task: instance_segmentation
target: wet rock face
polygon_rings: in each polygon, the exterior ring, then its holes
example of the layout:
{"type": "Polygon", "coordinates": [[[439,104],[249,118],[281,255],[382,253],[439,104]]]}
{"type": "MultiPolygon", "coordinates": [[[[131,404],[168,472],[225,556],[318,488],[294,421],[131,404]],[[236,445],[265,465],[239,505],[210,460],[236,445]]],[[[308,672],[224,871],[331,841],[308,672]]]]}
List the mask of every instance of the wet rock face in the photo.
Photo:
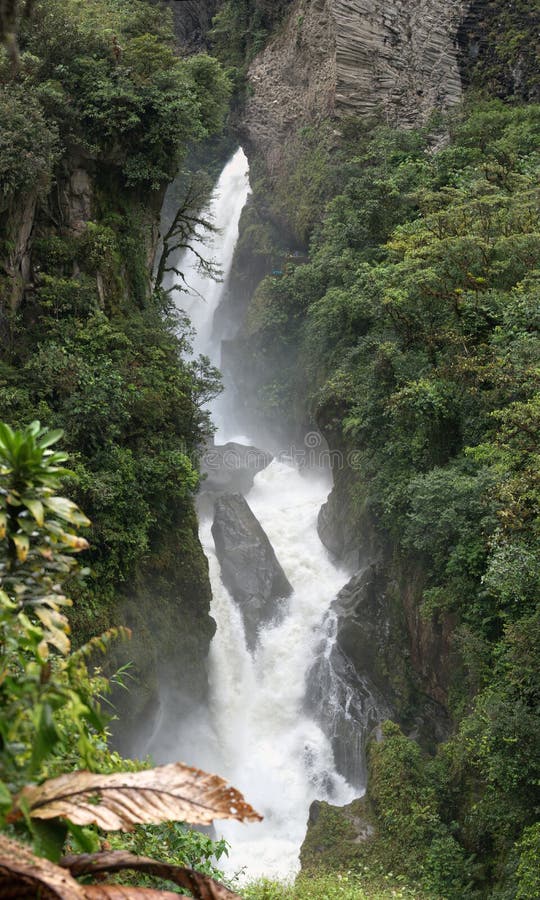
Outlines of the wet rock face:
{"type": "Polygon", "coordinates": [[[335,636],[329,654],[322,647],[308,676],[307,709],[318,721],[331,742],[337,770],[354,786],[360,789],[366,784],[365,758],[367,737],[378,724],[388,718],[398,718],[407,689],[405,630],[392,620],[382,582],[374,567],[369,566],[353,577],[338,594],[331,607],[327,625],[329,635],[335,636]],[[389,657],[392,665],[392,678],[388,677],[389,657]]]}
{"type": "Polygon", "coordinates": [[[279,174],[285,139],[301,127],[326,117],[382,115],[389,124],[410,127],[423,123],[434,109],[443,109],[460,100],[461,81],[457,57],[457,33],[468,3],[463,0],[297,0],[292,5],[287,21],[263,52],[256,57],[249,70],[251,96],[247,102],[243,125],[246,141],[264,157],[269,174],[279,174]]]}
{"type": "Polygon", "coordinates": [[[220,565],[223,582],[241,609],[244,621],[248,648],[253,650],[257,642],[258,629],[277,617],[280,612],[280,601],[292,594],[292,588],[279,563],[267,536],[242,494],[223,494],[216,501],[212,532],[220,565]]]}
{"type": "Polygon", "coordinates": [[[366,668],[357,673],[350,659],[346,657],[336,643],[328,656],[324,652],[319,652],[307,679],[306,709],[319,723],[331,743],[336,769],[354,787],[360,791],[366,785],[366,748],[368,736],[379,723],[392,716],[393,712],[386,699],[377,689],[370,678],[366,668]]]}
{"type": "MultiPolygon", "coordinates": [[[[337,596],[331,611],[336,617],[336,640],[328,663],[342,683],[342,696],[354,698],[347,705],[353,719],[364,723],[369,729],[388,716],[398,722],[406,732],[428,750],[433,750],[436,744],[447,737],[450,724],[446,709],[446,693],[434,684],[440,669],[445,672],[450,668],[444,644],[433,633],[425,640],[432,652],[438,651],[441,657],[438,666],[433,658],[431,681],[421,669],[415,654],[415,631],[411,632],[407,608],[401,587],[388,579],[387,563],[380,562],[369,566],[354,576],[337,596]]],[[[342,753],[339,729],[333,736],[338,759],[342,753]]],[[[350,762],[344,756],[343,765],[345,771],[350,762]]],[[[434,629],[428,621],[424,627],[434,629]]]]}
{"type": "Polygon", "coordinates": [[[207,35],[211,25],[211,21],[218,8],[219,0],[178,0],[167,0],[167,5],[172,11],[174,19],[176,33],[181,43],[193,50],[205,49],[208,45],[207,35]]]}
{"type": "Polygon", "coordinates": [[[333,607],[338,619],[336,641],[336,647],[346,659],[350,660],[356,673],[366,673],[381,692],[388,693],[388,682],[385,657],[391,637],[392,625],[386,597],[375,568],[371,566],[353,577],[340,592],[334,603],[333,607]]]}
{"type": "Polygon", "coordinates": [[[202,486],[202,492],[212,494],[235,493],[247,494],[253,485],[255,476],[269,465],[273,458],[271,454],[255,447],[232,442],[221,445],[209,445],[206,449],[201,460],[201,474],[205,476],[202,486]]]}

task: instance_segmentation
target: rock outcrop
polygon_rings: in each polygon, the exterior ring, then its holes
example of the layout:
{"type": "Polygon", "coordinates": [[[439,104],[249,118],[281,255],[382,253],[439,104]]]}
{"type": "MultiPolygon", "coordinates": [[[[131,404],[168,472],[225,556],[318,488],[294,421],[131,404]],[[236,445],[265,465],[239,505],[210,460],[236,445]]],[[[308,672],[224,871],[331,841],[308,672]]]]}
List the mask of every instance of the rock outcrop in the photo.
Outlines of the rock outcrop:
{"type": "MultiPolygon", "coordinates": [[[[360,666],[358,671],[336,641],[328,654],[329,643],[323,645],[307,678],[306,709],[318,721],[332,746],[336,769],[352,785],[360,791],[366,785],[366,742],[373,729],[383,721],[395,714],[392,708],[371,679],[368,665],[360,666]]],[[[331,612],[327,622],[332,632],[336,624],[335,613],[331,612]]]]}
{"type": "Polygon", "coordinates": [[[280,601],[292,594],[292,588],[282,569],[266,534],[242,494],[225,494],[216,500],[212,532],[221,569],[223,582],[241,609],[244,622],[248,649],[253,650],[257,641],[258,628],[277,617],[280,612],[280,601]]]}
{"type": "Polygon", "coordinates": [[[254,447],[233,442],[229,442],[223,445],[208,445],[201,459],[201,474],[206,477],[202,483],[202,492],[206,494],[217,495],[225,493],[234,493],[247,494],[253,485],[255,476],[272,462],[272,454],[254,447]]]}
{"type": "Polygon", "coordinates": [[[207,37],[212,18],[218,7],[218,0],[184,0],[180,2],[176,0],[167,0],[166,5],[172,10],[175,26],[175,31],[180,42],[191,50],[200,50],[207,48],[207,37]]]}
{"type": "Polygon", "coordinates": [[[467,4],[461,0],[307,0],[296,0],[284,25],[265,49],[252,63],[249,72],[251,94],[247,101],[242,127],[247,144],[264,157],[269,174],[278,173],[287,136],[303,126],[327,117],[380,115],[390,124],[408,127],[421,124],[434,109],[446,108],[461,98],[461,81],[457,58],[456,37],[467,4]]]}
{"type": "MultiPolygon", "coordinates": [[[[6,257],[4,261],[4,269],[8,277],[11,290],[9,296],[5,297],[8,309],[12,312],[19,307],[31,275],[31,241],[36,212],[37,198],[34,193],[21,198],[19,203],[7,210],[0,209],[0,216],[4,216],[6,233],[5,245],[7,249],[6,257]]],[[[0,335],[2,335],[2,319],[6,312],[0,303],[0,335]]]]}
{"type": "Polygon", "coordinates": [[[376,819],[366,796],[342,807],[337,807],[323,801],[314,801],[310,807],[306,836],[300,851],[300,859],[303,872],[336,871],[345,871],[350,868],[357,867],[364,848],[368,848],[376,836],[376,819]]]}
{"type": "MultiPolygon", "coordinates": [[[[326,665],[339,689],[334,693],[346,715],[332,717],[322,723],[334,746],[334,751],[340,771],[347,777],[358,781],[362,775],[355,756],[351,757],[350,742],[356,728],[366,737],[376,724],[389,717],[397,721],[408,734],[430,750],[448,735],[447,694],[451,663],[450,629],[429,619],[422,620],[418,612],[418,585],[412,572],[404,580],[406,587],[396,582],[391,560],[387,558],[364,568],[351,579],[338,595],[332,606],[331,613],[335,618],[336,638],[326,665]]],[[[315,682],[322,680],[320,671],[316,673],[315,682]]],[[[356,748],[363,755],[365,748],[363,744],[356,748]]]]}

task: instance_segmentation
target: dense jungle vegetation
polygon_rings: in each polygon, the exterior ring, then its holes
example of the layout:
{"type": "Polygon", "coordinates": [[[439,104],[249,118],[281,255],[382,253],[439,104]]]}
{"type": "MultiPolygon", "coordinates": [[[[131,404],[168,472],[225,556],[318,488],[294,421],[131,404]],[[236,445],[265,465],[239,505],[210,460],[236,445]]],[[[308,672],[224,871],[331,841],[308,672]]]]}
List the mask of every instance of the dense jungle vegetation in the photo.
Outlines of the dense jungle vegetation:
{"type": "MultiPolygon", "coordinates": [[[[370,782],[363,814],[370,816],[377,837],[363,847],[332,812],[320,820],[332,850],[323,859],[331,874],[312,871],[309,845],[305,851],[305,874],[294,889],[268,883],[251,887],[249,897],[361,897],[365,883],[375,883],[371,896],[536,900],[540,894],[539,364],[540,344],[538,187],[540,122],[529,3],[482,2],[470,27],[486,35],[484,55],[467,67],[468,92],[462,107],[412,132],[347,119],[337,142],[334,123],[307,127],[290,148],[289,168],[275,184],[255,180],[255,192],[309,253],[309,262],[262,281],[249,308],[245,344],[257,361],[256,401],[269,419],[316,420],[333,447],[354,453],[344,506],[360,539],[368,526],[384,537],[396,575],[423,571],[422,614],[451,624],[458,663],[448,700],[455,730],[430,758],[392,722],[369,751],[370,782]]],[[[278,22],[287,3],[223,2],[210,37],[222,64],[205,54],[182,59],[175,48],[170,18],[160,7],[142,0],[37,0],[18,26],[19,62],[0,50],[0,419],[20,428],[35,420],[63,432],[62,445],[71,456],[63,487],[89,517],[65,501],[46,452],[60,437],[34,426],[18,433],[27,469],[14,486],[13,437],[0,431],[0,620],[4,672],[0,681],[0,810],[3,830],[54,858],[67,835],[64,826],[53,840],[29,815],[8,821],[13,798],[25,784],[83,767],[103,773],[146,769],[109,750],[103,705],[108,679],[88,673],[85,661],[100,643],[70,654],[62,611],[63,585],[76,602],[69,614],[76,646],[118,622],[119,601],[151,576],[159,587],[155,622],[169,623],[173,604],[207,601],[206,565],[196,535],[193,495],[198,485],[196,452],[211,429],[201,405],[219,389],[219,375],[203,361],[189,361],[190,323],[179,320],[151,277],[155,226],[165,189],[195,145],[221,130],[231,95],[241,104],[245,67],[278,22]],[[85,547],[81,527],[89,540],[87,579],[79,579],[70,554],[85,547]],[[34,614],[52,585],[56,599],[34,614]],[[35,540],[52,542],[41,555],[35,540]]],[[[226,848],[176,825],[142,826],[113,845],[215,872],[214,856],[226,848]]],[[[72,850],[96,850],[104,836],[74,824],[67,839],[72,850]]],[[[264,225],[259,236],[265,255],[286,255],[287,250],[264,225]]],[[[141,620],[150,600],[140,600],[141,620]]]]}
{"type": "MultiPolygon", "coordinates": [[[[249,305],[241,349],[247,356],[245,386],[251,406],[279,428],[287,421],[292,435],[298,422],[317,422],[333,448],[344,452],[355,466],[336,474],[341,513],[361,548],[374,529],[380,536],[392,584],[420,583],[420,616],[452,630],[452,654],[447,704],[453,723],[453,735],[429,758],[393,724],[385,725],[383,743],[370,745],[368,794],[357,814],[375,828],[375,838],[360,848],[352,825],[329,807],[309,833],[301,855],[304,872],[391,870],[433,896],[451,898],[486,896],[532,900],[540,895],[540,550],[539,535],[540,219],[540,117],[537,56],[538,4],[473,1],[458,34],[465,94],[462,106],[446,116],[434,115],[424,128],[404,131],[373,121],[342,120],[338,142],[334,122],[304,128],[288,145],[280,173],[269,178],[257,157],[251,163],[254,202],[242,236],[242,252],[283,273],[264,278],[249,305]],[[309,253],[309,264],[298,266],[290,252],[300,247],[309,253]]],[[[223,15],[240,16],[243,29],[258,10],[256,1],[243,14],[239,5],[225,3],[223,15]]],[[[224,61],[239,65],[227,50],[224,61]]]]}
{"type": "MultiPolygon", "coordinates": [[[[257,400],[275,417],[291,416],[290,397],[309,397],[311,412],[334,446],[355,453],[347,487],[347,504],[360,540],[371,522],[391,545],[396,572],[419,565],[424,577],[422,615],[451,621],[461,666],[453,677],[449,703],[457,730],[433,759],[424,759],[417,746],[389,725],[384,743],[371,748],[369,798],[381,838],[364,855],[405,873],[438,897],[482,896],[533,898],[539,894],[540,725],[539,494],[539,211],[538,196],[540,108],[475,97],[444,121],[435,120],[422,130],[405,132],[374,124],[370,130],[352,121],[344,125],[344,146],[336,153],[320,134],[305,131],[305,154],[277,193],[276,212],[286,211],[300,239],[311,231],[310,263],[263,280],[249,309],[249,345],[264,367],[257,400]],[[330,199],[322,216],[308,188],[317,179],[330,199]],[[295,197],[294,208],[287,209],[287,197],[295,197]]],[[[351,856],[358,864],[363,852],[351,847],[351,856]]]]}
{"type": "MultiPolygon", "coordinates": [[[[197,451],[212,429],[202,405],[219,387],[219,374],[204,361],[190,359],[190,323],[178,317],[152,277],[158,220],[165,190],[195,146],[223,129],[231,86],[219,62],[204,54],[183,59],[178,53],[168,11],[145,0],[40,0],[32,4],[1,4],[0,31],[9,37],[7,49],[0,47],[0,418],[17,430],[3,427],[0,445],[0,645],[2,656],[0,727],[0,815],[4,832],[30,842],[39,854],[57,860],[67,832],[64,825],[45,828],[25,811],[22,822],[5,818],[22,786],[81,768],[103,773],[146,770],[149,763],[133,763],[108,748],[110,707],[105,697],[111,687],[125,695],[122,685],[137,683],[129,702],[152,694],[157,648],[163,654],[172,639],[177,651],[179,624],[195,620],[199,632],[185,636],[195,657],[210,635],[208,568],[198,540],[193,498],[198,485],[197,451]],[[109,674],[125,659],[137,663],[108,680],[98,666],[102,649],[119,648],[126,629],[109,630],[125,620],[135,625],[129,648],[115,650],[109,674]],[[69,554],[86,548],[84,579],[69,554]],[[58,492],[61,477],[64,490],[88,512],[92,522],[58,492]],[[47,449],[60,438],[62,429],[62,455],[47,449]],[[70,453],[70,470],[63,471],[64,449],[70,453]],[[64,591],[77,601],[70,609],[64,591]],[[76,649],[69,651],[69,630],[76,649]],[[76,535],[84,525],[87,538],[76,535]]],[[[110,840],[114,848],[158,856],[211,873],[226,847],[177,823],[139,826],[132,836],[110,840]]],[[[92,851],[101,846],[97,831],[70,824],[69,849],[92,851]]],[[[14,850],[1,844],[2,859],[14,850]]]]}
{"type": "MultiPolygon", "coordinates": [[[[176,319],[166,297],[153,289],[150,279],[153,235],[166,184],[176,175],[190,145],[222,127],[230,86],[217,61],[204,55],[183,59],[176,54],[171,23],[165,11],[146,2],[58,2],[36,3],[31,19],[20,22],[20,65],[14,75],[6,52],[1,61],[0,88],[0,251],[4,262],[0,277],[0,411],[11,424],[27,423],[37,416],[47,425],[62,426],[76,476],[71,489],[92,520],[92,565],[95,577],[78,614],[79,641],[110,620],[107,606],[115,601],[119,585],[131,577],[149,555],[167,554],[171,540],[193,545],[192,496],[198,482],[194,452],[210,427],[200,406],[218,386],[218,373],[188,360],[189,324],[176,319]],[[34,230],[29,279],[20,304],[17,251],[25,216],[34,230]],[[72,180],[82,170],[84,184],[78,190],[72,180]]],[[[194,547],[191,565],[204,578],[204,561],[194,547]]]]}

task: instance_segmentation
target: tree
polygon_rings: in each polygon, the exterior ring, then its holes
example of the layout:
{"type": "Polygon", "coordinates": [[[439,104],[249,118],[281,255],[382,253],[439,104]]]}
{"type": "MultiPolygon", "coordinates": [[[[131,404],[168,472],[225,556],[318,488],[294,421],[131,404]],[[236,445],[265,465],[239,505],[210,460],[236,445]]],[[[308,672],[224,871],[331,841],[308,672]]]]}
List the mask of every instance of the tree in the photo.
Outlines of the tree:
{"type": "Polygon", "coordinates": [[[208,259],[199,252],[196,245],[202,243],[217,230],[211,220],[201,211],[207,205],[209,190],[208,179],[194,176],[189,179],[184,196],[173,214],[170,224],[162,237],[162,249],[155,272],[154,283],[154,290],[163,290],[168,294],[175,290],[189,289],[184,273],[178,267],[181,254],[189,249],[195,257],[201,269],[208,277],[218,280],[221,274],[213,261],[208,259]]]}
{"type": "MultiPolygon", "coordinates": [[[[102,635],[74,653],[70,653],[69,626],[64,610],[71,602],[63,591],[69,582],[83,575],[74,556],[89,546],[78,530],[91,524],[75,503],[57,493],[62,478],[74,474],[64,467],[68,455],[52,449],[63,433],[45,429],[36,421],[18,432],[0,422],[0,644],[4,664],[0,688],[0,829],[10,826],[18,837],[30,838],[38,855],[59,862],[67,834],[77,846],[87,851],[99,848],[98,830],[131,831],[135,825],[180,820],[209,825],[215,817],[255,822],[261,818],[225,780],[178,763],[152,769],[102,774],[103,760],[104,717],[95,694],[106,685],[88,675],[86,657],[118,635],[118,630],[102,635]],[[91,771],[71,771],[82,763],[91,771]]],[[[235,894],[205,875],[120,851],[62,859],[63,869],[37,857],[21,845],[0,835],[0,886],[16,892],[30,889],[57,897],[92,897],[95,893],[75,880],[76,876],[132,869],[167,879],[191,891],[196,898],[233,899],[235,894]]],[[[100,897],[114,896],[114,889],[100,884],[100,897]]],[[[131,889],[129,896],[150,896],[146,892],[131,889]]]]}

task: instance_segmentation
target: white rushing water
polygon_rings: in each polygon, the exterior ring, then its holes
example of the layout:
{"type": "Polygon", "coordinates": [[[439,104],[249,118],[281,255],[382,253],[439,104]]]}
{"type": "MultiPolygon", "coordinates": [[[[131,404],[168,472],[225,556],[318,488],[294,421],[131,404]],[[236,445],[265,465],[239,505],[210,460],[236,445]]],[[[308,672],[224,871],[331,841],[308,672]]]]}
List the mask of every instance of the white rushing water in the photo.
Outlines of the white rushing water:
{"type": "Polygon", "coordinates": [[[256,477],[252,491],[247,496],[248,503],[267,534],[294,591],[283,620],[262,630],[253,657],[246,648],[242,617],[221,581],[208,520],[200,531],[204,548],[209,558],[213,594],[212,613],[218,626],[210,654],[211,718],[218,740],[221,773],[230,779],[264,817],[263,824],[247,826],[229,822],[219,828],[231,844],[230,867],[234,872],[245,866],[249,875],[289,876],[298,870],[298,852],[305,834],[309,806],[314,799],[325,799],[340,805],[353,799],[354,791],[336,772],[331,746],[318,724],[304,712],[305,680],[320,641],[324,617],[333,598],[348,578],[332,564],[316,533],[317,514],[329,491],[327,479],[302,476],[294,466],[276,460],[256,477]]]}
{"type": "MultiPolygon", "coordinates": [[[[336,771],[331,746],[318,724],[304,710],[307,674],[325,636],[325,616],[334,597],[347,580],[347,574],[334,565],[317,535],[317,515],[330,490],[329,475],[301,473],[291,462],[276,460],[258,474],[247,501],[269,538],[294,591],[281,620],[262,629],[253,655],[247,650],[241,613],[222,583],[209,518],[201,523],[200,538],[209,560],[213,599],[211,611],[218,626],[209,657],[210,706],[189,729],[192,749],[187,761],[213,770],[228,778],[264,817],[262,824],[217,823],[217,830],[232,844],[227,868],[234,873],[244,869],[246,874],[286,877],[297,872],[299,848],[304,838],[309,807],[313,799],[326,799],[339,805],[351,801],[356,793],[336,771]],[[200,754],[192,750],[199,743],[200,754]]],[[[241,210],[248,196],[247,160],[240,149],[222,172],[210,210],[221,232],[213,236],[211,253],[226,276],[230,270],[241,210]]],[[[225,286],[202,278],[196,270],[188,271],[185,258],[181,263],[187,280],[205,300],[179,293],[175,301],[190,314],[197,331],[195,350],[206,354],[218,364],[219,346],[213,333],[213,316],[225,286]]],[[[220,443],[235,437],[222,423],[219,436],[220,443]]],[[[184,749],[180,725],[173,744],[184,749]]]]}
{"type": "Polygon", "coordinates": [[[203,241],[192,242],[195,253],[190,250],[186,251],[179,262],[178,268],[183,272],[189,292],[177,291],[175,301],[180,308],[187,312],[195,329],[193,349],[195,355],[202,353],[209,356],[215,364],[219,364],[219,344],[213,337],[213,319],[231,269],[235,247],[238,237],[239,220],[250,192],[247,157],[240,148],[222,171],[208,208],[202,217],[211,222],[216,231],[208,233],[203,241]],[[197,253],[215,264],[220,273],[220,280],[213,280],[200,268],[197,253]]]}

